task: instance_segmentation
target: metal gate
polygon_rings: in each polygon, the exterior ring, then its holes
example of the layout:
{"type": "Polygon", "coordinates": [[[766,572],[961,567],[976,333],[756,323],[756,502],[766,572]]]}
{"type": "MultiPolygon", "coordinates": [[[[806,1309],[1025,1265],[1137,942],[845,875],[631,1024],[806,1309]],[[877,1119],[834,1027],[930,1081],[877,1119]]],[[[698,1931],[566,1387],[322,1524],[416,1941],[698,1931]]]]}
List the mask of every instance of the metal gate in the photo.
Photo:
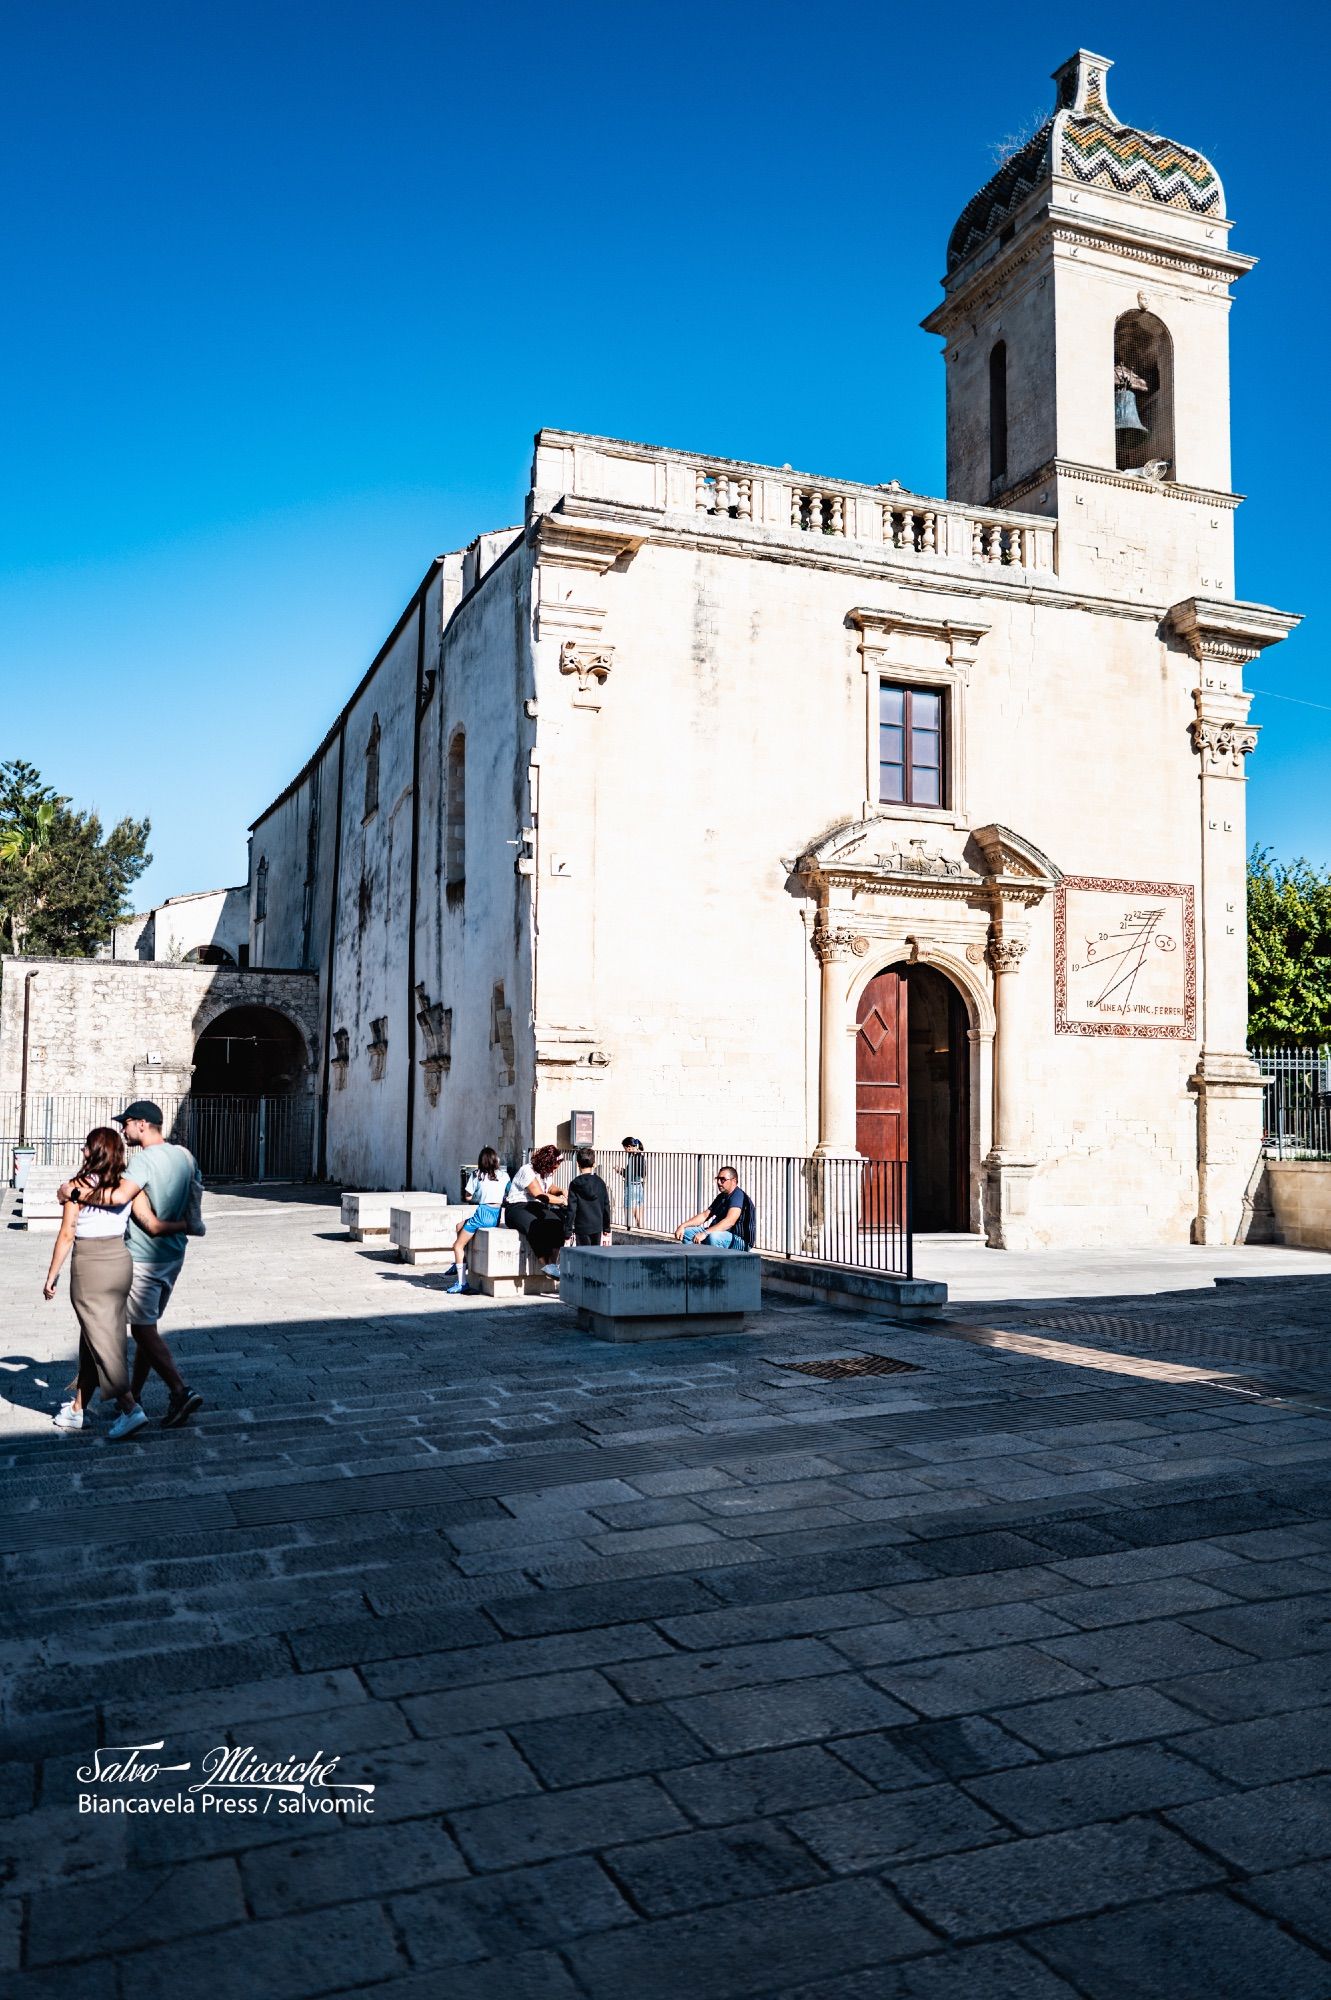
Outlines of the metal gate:
{"type": "MultiPolygon", "coordinates": [[[[315,1179],[315,1104],[306,1095],[162,1097],[165,1137],[189,1148],[198,1161],[206,1181],[301,1182],[315,1179]]],[[[0,1093],[0,1179],[9,1180],[13,1149],[21,1143],[35,1147],[37,1165],[72,1169],[80,1162],[85,1134],[95,1126],[108,1124],[127,1102],[127,1094],[57,1093],[0,1093]]]]}

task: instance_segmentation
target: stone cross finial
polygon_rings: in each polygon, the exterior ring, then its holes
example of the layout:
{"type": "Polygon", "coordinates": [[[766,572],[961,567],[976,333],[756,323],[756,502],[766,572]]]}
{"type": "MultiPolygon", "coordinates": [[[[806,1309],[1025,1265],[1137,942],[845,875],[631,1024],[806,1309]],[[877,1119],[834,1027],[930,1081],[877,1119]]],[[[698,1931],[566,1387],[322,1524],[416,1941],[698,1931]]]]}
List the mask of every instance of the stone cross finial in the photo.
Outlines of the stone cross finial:
{"type": "Polygon", "coordinates": [[[1080,115],[1100,117],[1115,125],[1121,123],[1110,110],[1105,89],[1105,77],[1113,61],[1084,49],[1080,49],[1053,73],[1057,91],[1056,108],[1080,115]]]}

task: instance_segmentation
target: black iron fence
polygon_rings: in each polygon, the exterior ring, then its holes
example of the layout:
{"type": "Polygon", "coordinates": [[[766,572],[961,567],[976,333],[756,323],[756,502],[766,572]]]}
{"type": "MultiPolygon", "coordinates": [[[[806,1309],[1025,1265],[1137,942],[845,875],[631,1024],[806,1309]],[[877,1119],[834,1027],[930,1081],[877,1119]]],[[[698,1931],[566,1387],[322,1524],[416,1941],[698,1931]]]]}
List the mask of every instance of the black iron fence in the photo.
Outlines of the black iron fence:
{"type": "MultiPolygon", "coordinates": [[[[195,1154],[206,1181],[301,1182],[315,1178],[315,1108],[312,1098],[293,1096],[193,1096],[160,1098],[167,1137],[195,1154]]],[[[70,1170],[81,1161],[83,1139],[92,1127],[108,1124],[128,1100],[123,1092],[114,1096],[88,1093],[30,1094],[0,1093],[0,1179],[9,1180],[15,1149],[22,1145],[34,1148],[34,1167],[70,1170]]]]}
{"type": "MultiPolygon", "coordinates": [[[[854,1266],[905,1277],[914,1275],[909,1172],[907,1162],[740,1153],[720,1150],[628,1152],[598,1147],[595,1166],[610,1191],[614,1227],[660,1238],[706,1210],[720,1191],[716,1178],[722,1167],[733,1167],[754,1206],[755,1248],[769,1255],[854,1266]]],[[[556,1177],[562,1186],[579,1170],[571,1156],[566,1156],[556,1177]]]]}
{"type": "Polygon", "coordinates": [[[1263,1076],[1263,1127],[1264,1151],[1279,1158],[1331,1158],[1331,1046],[1255,1048],[1252,1052],[1263,1076]]]}

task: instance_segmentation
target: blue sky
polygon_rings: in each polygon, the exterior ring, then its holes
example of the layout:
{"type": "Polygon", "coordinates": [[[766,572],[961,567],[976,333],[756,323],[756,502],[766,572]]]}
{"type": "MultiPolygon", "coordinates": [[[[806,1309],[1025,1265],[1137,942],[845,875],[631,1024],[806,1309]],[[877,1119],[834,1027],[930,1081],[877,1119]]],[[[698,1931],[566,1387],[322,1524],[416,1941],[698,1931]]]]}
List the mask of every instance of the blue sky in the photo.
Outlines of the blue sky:
{"type": "MultiPolygon", "coordinates": [[[[1324,131],[1313,84],[1331,53],[1324,7],[1156,9],[848,4],[818,13],[791,0],[476,6],[179,0],[10,0],[0,30],[9,93],[0,139],[7,168],[10,300],[1,334],[8,450],[0,498],[0,756],[25,755],[76,801],[152,817],[154,862],[137,901],[244,878],[246,825],[305,760],[435,553],[519,516],[533,433],[542,422],[942,493],[942,364],[918,322],[937,300],[947,232],[1008,134],[1034,125],[1052,102],[1048,73],[1080,43],[1116,59],[1110,90],[1117,114],[1201,147],[1221,168],[1238,247],[1263,261],[1238,288],[1232,322],[1240,594],[1309,613],[1324,569],[1328,281],[1319,250],[1324,131]]],[[[1251,670],[1264,737],[1250,765],[1250,828],[1280,853],[1331,863],[1331,701],[1325,621],[1318,617],[1251,670]]]]}

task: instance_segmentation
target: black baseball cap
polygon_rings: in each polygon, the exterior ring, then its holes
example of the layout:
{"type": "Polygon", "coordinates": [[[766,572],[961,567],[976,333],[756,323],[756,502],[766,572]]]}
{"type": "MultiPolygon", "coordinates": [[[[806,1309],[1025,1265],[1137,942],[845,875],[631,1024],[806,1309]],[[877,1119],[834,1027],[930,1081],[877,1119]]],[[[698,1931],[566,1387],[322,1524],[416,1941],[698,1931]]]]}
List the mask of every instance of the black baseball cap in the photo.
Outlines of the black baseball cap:
{"type": "Polygon", "coordinates": [[[160,1106],[151,1101],[139,1100],[131,1104],[123,1111],[115,1116],[113,1121],[123,1127],[128,1120],[138,1119],[161,1128],[164,1124],[164,1114],[160,1106]]]}

